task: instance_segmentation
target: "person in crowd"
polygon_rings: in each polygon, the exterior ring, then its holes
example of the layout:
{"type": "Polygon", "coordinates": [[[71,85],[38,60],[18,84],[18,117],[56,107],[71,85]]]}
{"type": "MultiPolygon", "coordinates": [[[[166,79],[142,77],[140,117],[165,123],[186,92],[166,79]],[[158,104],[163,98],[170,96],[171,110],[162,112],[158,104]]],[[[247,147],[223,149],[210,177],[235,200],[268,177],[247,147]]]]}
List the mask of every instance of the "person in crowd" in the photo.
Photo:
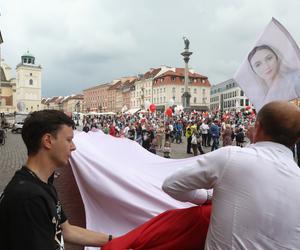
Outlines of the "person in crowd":
{"type": "Polygon", "coordinates": [[[113,121],[111,121],[109,127],[109,135],[114,136],[116,136],[116,128],[113,121]]]}
{"type": "Polygon", "coordinates": [[[242,127],[238,128],[237,127],[237,132],[235,137],[236,141],[236,146],[244,147],[243,146],[243,145],[245,141],[244,138],[245,140],[245,136],[244,131],[242,127]]]}
{"type": "Polygon", "coordinates": [[[142,131],[142,147],[143,147],[148,150],[150,149],[151,143],[154,138],[154,134],[152,128],[147,124],[146,124],[144,129],[142,131]]]}
{"type": "Polygon", "coordinates": [[[178,144],[182,143],[182,138],[183,126],[181,121],[179,121],[181,120],[177,121],[175,127],[176,133],[175,137],[176,139],[176,143],[178,144]]]}
{"type": "Polygon", "coordinates": [[[36,250],[49,250],[64,249],[64,241],[84,246],[93,246],[97,247],[102,246],[112,239],[112,236],[101,232],[96,232],[70,224],[63,210],[55,189],[52,183],[55,168],[67,165],[70,155],[76,148],[72,140],[74,123],[72,119],[62,112],[55,110],[43,110],[31,113],[26,119],[22,131],[22,138],[27,148],[28,156],[26,164],[19,170],[15,174],[4,190],[0,198],[0,249],[13,250],[25,249],[36,250]]]}
{"type": "Polygon", "coordinates": [[[135,140],[140,144],[142,144],[142,130],[143,132],[142,126],[139,122],[136,126],[136,138],[135,140]]]}
{"type": "Polygon", "coordinates": [[[208,120],[209,131],[208,129],[207,142],[207,147],[211,147],[211,143],[212,137],[211,133],[210,128],[212,124],[212,123],[211,119],[209,122],[208,120]]]}
{"type": "Polygon", "coordinates": [[[157,152],[157,141],[155,137],[154,138],[151,143],[149,150],[151,153],[156,154],[157,152]]]}
{"type": "Polygon", "coordinates": [[[130,126],[130,127],[128,131],[128,139],[133,140],[135,139],[135,128],[133,124],[131,125],[130,126]]]}
{"type": "Polygon", "coordinates": [[[196,135],[197,139],[197,148],[200,153],[200,154],[204,154],[206,152],[203,151],[202,144],[202,137],[200,133],[198,132],[201,130],[199,130],[196,135]]]}
{"type": "Polygon", "coordinates": [[[205,120],[200,126],[201,133],[202,137],[202,146],[207,147],[208,145],[208,135],[209,127],[207,123],[207,120],[205,120]]]}
{"type": "Polygon", "coordinates": [[[165,140],[164,146],[163,148],[163,152],[164,158],[170,158],[171,150],[171,144],[170,140],[165,140]]]}
{"type": "Polygon", "coordinates": [[[225,128],[222,133],[222,136],[223,146],[231,146],[232,144],[232,132],[233,132],[230,124],[226,124],[225,127],[225,128]]]}
{"type": "Polygon", "coordinates": [[[165,132],[165,141],[170,140],[171,142],[171,132],[170,127],[168,121],[165,125],[164,134],[165,132]]]}
{"type": "Polygon", "coordinates": [[[87,133],[88,133],[90,129],[89,128],[88,124],[86,122],[83,127],[83,131],[87,133]]]}
{"type": "Polygon", "coordinates": [[[163,138],[164,132],[164,128],[162,124],[159,124],[157,129],[156,138],[157,142],[157,146],[160,150],[162,148],[163,138]]]}
{"type": "Polygon", "coordinates": [[[188,123],[187,128],[186,126],[186,131],[185,135],[187,139],[187,154],[192,154],[191,149],[191,145],[192,147],[191,143],[192,137],[193,132],[191,128],[191,123],[188,123]]]}
{"type": "Polygon", "coordinates": [[[193,151],[194,156],[197,156],[198,154],[198,145],[197,136],[198,134],[196,130],[193,130],[192,136],[190,137],[192,137],[191,142],[191,147],[193,151]]]}
{"type": "Polygon", "coordinates": [[[211,135],[213,141],[211,149],[211,151],[215,151],[214,150],[218,149],[219,145],[220,129],[218,125],[217,124],[218,121],[216,120],[214,120],[211,125],[209,131],[211,135]]]}
{"type": "Polygon", "coordinates": [[[299,229],[300,225],[300,215],[299,211],[300,199],[298,192],[300,185],[300,170],[295,162],[290,148],[300,140],[300,109],[291,103],[280,101],[265,104],[258,113],[253,136],[253,143],[246,148],[227,146],[209,153],[173,174],[165,180],[162,187],[164,191],[174,198],[185,202],[194,200],[199,189],[213,188],[212,204],[213,208],[205,245],[205,249],[298,249],[300,245],[299,229]]]}

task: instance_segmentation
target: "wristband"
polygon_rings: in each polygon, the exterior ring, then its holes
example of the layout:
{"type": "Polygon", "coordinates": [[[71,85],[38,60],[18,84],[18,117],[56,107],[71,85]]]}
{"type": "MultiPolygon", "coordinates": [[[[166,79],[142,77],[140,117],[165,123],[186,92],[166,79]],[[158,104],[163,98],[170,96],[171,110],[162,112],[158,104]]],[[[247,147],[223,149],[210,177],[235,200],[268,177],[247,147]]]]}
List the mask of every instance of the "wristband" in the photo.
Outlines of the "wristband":
{"type": "Polygon", "coordinates": [[[111,234],[109,234],[108,239],[108,241],[111,241],[113,237],[111,234]]]}

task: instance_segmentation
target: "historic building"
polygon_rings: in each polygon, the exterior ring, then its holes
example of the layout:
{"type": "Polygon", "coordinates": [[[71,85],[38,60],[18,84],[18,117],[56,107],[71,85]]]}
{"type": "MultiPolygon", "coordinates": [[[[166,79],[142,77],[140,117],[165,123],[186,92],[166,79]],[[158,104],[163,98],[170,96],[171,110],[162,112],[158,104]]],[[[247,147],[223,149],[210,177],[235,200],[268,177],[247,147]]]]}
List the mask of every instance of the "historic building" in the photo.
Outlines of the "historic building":
{"type": "MultiPolygon", "coordinates": [[[[184,68],[170,68],[168,70],[155,76],[153,80],[152,99],[152,103],[156,104],[157,110],[164,110],[168,105],[170,99],[173,99],[175,105],[182,105],[182,95],[184,92],[184,68]]],[[[211,85],[207,77],[197,73],[192,70],[189,70],[188,75],[188,91],[191,95],[190,104],[190,109],[194,110],[205,111],[209,110],[210,91],[211,85]]]]}
{"type": "Polygon", "coordinates": [[[245,96],[244,92],[237,84],[233,79],[229,79],[229,80],[222,82],[211,87],[210,106],[211,111],[218,110],[224,111],[228,111],[236,109],[240,109],[245,107],[251,105],[248,98],[245,96]]]}
{"type": "Polygon", "coordinates": [[[102,84],[86,89],[83,90],[84,100],[84,111],[87,112],[92,112],[90,111],[99,112],[106,112],[111,110],[108,110],[108,90],[112,83],[105,83],[107,84],[102,84]]]}
{"type": "Polygon", "coordinates": [[[22,55],[21,59],[21,63],[18,64],[16,68],[16,94],[14,100],[14,106],[19,107],[17,108],[24,107],[22,111],[29,112],[35,111],[41,109],[41,82],[42,66],[35,64],[35,57],[28,52],[26,54],[22,55]]]}
{"type": "Polygon", "coordinates": [[[1,60],[0,75],[0,113],[11,113],[15,111],[15,107],[13,101],[14,101],[14,97],[16,90],[16,79],[11,77],[11,68],[3,61],[5,60],[1,60]]]}

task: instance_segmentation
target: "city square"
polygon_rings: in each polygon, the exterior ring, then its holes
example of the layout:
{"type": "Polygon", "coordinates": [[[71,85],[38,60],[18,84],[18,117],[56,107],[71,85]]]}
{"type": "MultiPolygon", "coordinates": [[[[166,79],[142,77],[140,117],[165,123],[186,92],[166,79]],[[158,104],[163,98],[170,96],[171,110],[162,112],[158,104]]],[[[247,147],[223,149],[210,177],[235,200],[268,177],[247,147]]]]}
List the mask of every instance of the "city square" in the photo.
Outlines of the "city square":
{"type": "Polygon", "coordinates": [[[0,249],[9,250],[124,250],[161,250],[300,249],[300,197],[298,193],[300,186],[300,50],[299,15],[300,1],[261,0],[259,4],[250,0],[221,2],[197,0],[178,1],[128,1],[56,0],[39,2],[32,0],[12,0],[1,3],[0,28],[0,249]]]}

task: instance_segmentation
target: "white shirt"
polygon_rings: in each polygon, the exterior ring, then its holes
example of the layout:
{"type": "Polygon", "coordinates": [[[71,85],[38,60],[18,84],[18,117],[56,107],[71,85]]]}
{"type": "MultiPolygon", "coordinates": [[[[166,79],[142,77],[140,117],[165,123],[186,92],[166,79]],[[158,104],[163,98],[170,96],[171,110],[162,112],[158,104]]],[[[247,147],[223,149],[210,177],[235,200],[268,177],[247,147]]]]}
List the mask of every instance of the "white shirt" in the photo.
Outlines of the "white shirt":
{"type": "Polygon", "coordinates": [[[208,134],[209,127],[206,123],[202,123],[200,126],[201,133],[204,134],[208,134]]]}
{"type": "Polygon", "coordinates": [[[259,142],[246,148],[230,146],[196,157],[196,161],[185,167],[166,179],[163,185],[163,190],[176,199],[186,202],[188,197],[195,199],[199,188],[213,188],[214,192],[212,202],[213,206],[211,219],[206,241],[206,249],[222,250],[233,249],[300,249],[300,170],[293,159],[292,151],[281,144],[270,142],[259,142]]]}

